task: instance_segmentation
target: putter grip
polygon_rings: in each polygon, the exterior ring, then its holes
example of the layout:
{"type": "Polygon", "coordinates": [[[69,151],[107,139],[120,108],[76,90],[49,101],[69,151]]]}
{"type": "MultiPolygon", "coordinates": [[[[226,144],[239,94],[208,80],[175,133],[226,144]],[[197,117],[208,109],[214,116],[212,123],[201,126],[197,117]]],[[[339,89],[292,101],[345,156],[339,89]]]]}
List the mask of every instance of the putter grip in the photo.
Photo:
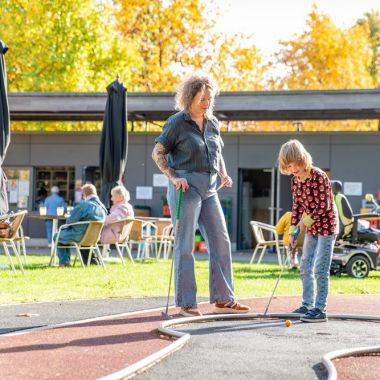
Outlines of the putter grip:
{"type": "Polygon", "coordinates": [[[296,230],[295,234],[294,235],[294,240],[295,242],[298,238],[300,232],[300,228],[298,227],[296,230]]]}
{"type": "Polygon", "coordinates": [[[181,187],[178,191],[177,203],[176,214],[176,220],[179,220],[180,218],[181,213],[182,199],[183,191],[181,187]]]}
{"type": "MultiPolygon", "coordinates": [[[[296,230],[295,235],[294,233],[293,241],[296,241],[298,238],[300,232],[300,228],[298,227],[296,230]]],[[[293,249],[293,248],[289,243],[289,251],[292,251],[293,249]]]]}

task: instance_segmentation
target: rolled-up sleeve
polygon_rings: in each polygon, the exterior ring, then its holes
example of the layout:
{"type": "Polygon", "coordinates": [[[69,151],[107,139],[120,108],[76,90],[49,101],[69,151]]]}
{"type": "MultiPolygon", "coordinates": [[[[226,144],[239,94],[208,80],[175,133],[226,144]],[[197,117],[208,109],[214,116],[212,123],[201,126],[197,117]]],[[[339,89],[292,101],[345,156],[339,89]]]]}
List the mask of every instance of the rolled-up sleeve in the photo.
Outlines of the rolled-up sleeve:
{"type": "Polygon", "coordinates": [[[155,139],[155,143],[159,143],[163,145],[165,149],[166,153],[171,152],[174,148],[176,144],[177,138],[177,128],[171,123],[166,123],[163,128],[163,130],[160,136],[159,136],[155,139]]]}
{"type": "Polygon", "coordinates": [[[220,143],[222,150],[224,147],[224,142],[220,134],[219,137],[220,143]]]}

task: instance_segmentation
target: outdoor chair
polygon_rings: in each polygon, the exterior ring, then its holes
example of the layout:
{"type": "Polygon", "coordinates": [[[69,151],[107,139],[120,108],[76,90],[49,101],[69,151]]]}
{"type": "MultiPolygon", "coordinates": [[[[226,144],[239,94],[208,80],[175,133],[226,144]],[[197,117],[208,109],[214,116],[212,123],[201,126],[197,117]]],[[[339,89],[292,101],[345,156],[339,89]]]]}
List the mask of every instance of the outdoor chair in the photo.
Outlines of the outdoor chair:
{"type": "Polygon", "coordinates": [[[98,259],[102,267],[105,268],[105,265],[99,248],[97,244],[100,238],[101,233],[104,225],[104,221],[83,221],[75,223],[67,224],[62,225],[58,230],[56,239],[52,242],[53,246],[53,253],[50,262],[52,266],[55,261],[57,254],[57,248],[68,248],[77,250],[76,252],[73,264],[74,267],[78,256],[80,261],[83,268],[85,267],[82,256],[80,252],[82,250],[89,250],[89,253],[87,262],[87,266],[90,264],[92,256],[95,253],[96,258],[98,259]],[[65,245],[59,245],[59,237],[62,229],[76,225],[84,225],[87,224],[88,226],[86,231],[80,242],[76,242],[72,241],[65,245]]]}
{"type": "Polygon", "coordinates": [[[150,248],[156,234],[156,226],[151,222],[138,219],[134,219],[134,221],[130,232],[129,241],[129,246],[132,251],[133,244],[137,244],[137,259],[142,261],[142,252],[144,258],[150,258],[150,248]]]}
{"type": "MultiPolygon", "coordinates": [[[[129,239],[132,227],[135,220],[134,218],[124,218],[126,219],[121,219],[107,224],[107,226],[117,225],[121,225],[122,229],[118,241],[111,243],[103,243],[99,242],[98,245],[103,247],[104,249],[108,248],[110,244],[114,244],[118,254],[121,262],[125,267],[125,263],[123,255],[124,247],[126,250],[130,260],[134,265],[134,262],[129,245],[129,239]]],[[[111,260],[103,256],[103,261],[111,261],[111,260]]]]}
{"type": "Polygon", "coordinates": [[[173,224],[170,224],[164,228],[161,235],[159,235],[159,244],[158,253],[157,255],[159,259],[161,257],[161,253],[163,250],[163,257],[164,259],[168,259],[173,249],[174,241],[174,229],[173,224]]]}
{"type": "Polygon", "coordinates": [[[280,240],[276,230],[275,226],[260,222],[256,221],[250,221],[251,228],[254,236],[257,243],[252,255],[250,262],[251,265],[254,261],[254,260],[259,249],[262,249],[257,263],[260,264],[265,253],[268,247],[275,247],[277,255],[279,265],[282,266],[281,251],[284,251],[286,255],[286,259],[284,265],[286,265],[286,262],[289,261],[287,251],[284,246],[283,240],[280,240]],[[272,240],[267,240],[264,236],[263,230],[269,232],[275,238],[272,240]]]}
{"type": "Polygon", "coordinates": [[[169,235],[172,228],[169,226],[172,226],[172,222],[170,218],[160,218],[154,221],[154,225],[156,226],[155,235],[152,242],[154,243],[156,256],[160,258],[161,253],[162,249],[162,245],[166,243],[166,241],[170,240],[170,236],[169,235]]]}
{"type": "Polygon", "coordinates": [[[17,259],[19,264],[20,269],[24,274],[24,270],[21,258],[19,249],[16,247],[16,243],[21,239],[19,234],[20,234],[21,225],[24,218],[27,213],[27,210],[23,210],[18,212],[0,216],[0,220],[9,220],[12,229],[9,237],[5,238],[0,238],[0,243],[2,243],[6,255],[13,271],[16,273],[16,270],[11,256],[8,248],[9,246],[12,248],[13,252],[17,259]]]}
{"type": "Polygon", "coordinates": [[[21,252],[24,258],[24,263],[27,264],[26,247],[25,241],[30,239],[30,237],[29,236],[25,236],[24,233],[22,225],[21,224],[18,235],[15,240],[16,240],[18,250],[21,256],[21,252]]]}

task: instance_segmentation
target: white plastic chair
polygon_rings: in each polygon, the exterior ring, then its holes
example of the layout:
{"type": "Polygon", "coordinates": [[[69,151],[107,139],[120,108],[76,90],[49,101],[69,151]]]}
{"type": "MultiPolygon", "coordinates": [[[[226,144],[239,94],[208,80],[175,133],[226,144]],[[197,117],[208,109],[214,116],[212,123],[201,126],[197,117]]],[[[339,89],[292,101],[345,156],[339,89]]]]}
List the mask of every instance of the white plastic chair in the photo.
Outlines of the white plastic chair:
{"type": "Polygon", "coordinates": [[[138,248],[137,249],[137,259],[142,261],[142,252],[145,259],[150,257],[150,248],[156,234],[156,226],[151,222],[138,219],[134,219],[131,231],[129,237],[129,245],[132,250],[133,244],[137,244],[138,248]]]}
{"type": "MultiPolygon", "coordinates": [[[[121,225],[121,231],[118,239],[119,240],[111,243],[97,243],[104,248],[108,249],[110,244],[114,244],[116,248],[118,254],[121,262],[125,267],[125,263],[123,255],[124,247],[126,250],[129,258],[132,264],[134,264],[134,262],[129,245],[129,239],[132,227],[135,220],[134,218],[126,218],[111,222],[104,226],[121,225]]],[[[111,259],[106,258],[102,257],[104,261],[111,261],[111,259]]]]}
{"type": "Polygon", "coordinates": [[[250,226],[251,224],[252,231],[257,243],[252,255],[250,262],[251,265],[254,261],[257,253],[261,248],[261,252],[257,263],[260,264],[265,253],[268,247],[275,247],[277,255],[279,265],[282,266],[281,250],[284,250],[286,252],[284,245],[283,240],[280,240],[276,230],[275,226],[260,222],[256,221],[250,221],[250,226]],[[264,236],[263,231],[267,231],[272,234],[274,240],[267,240],[264,236]]]}
{"type": "Polygon", "coordinates": [[[162,250],[163,250],[163,257],[164,259],[168,259],[173,249],[174,241],[174,231],[173,224],[170,224],[163,229],[162,233],[159,238],[158,259],[159,257],[160,259],[162,250]]]}

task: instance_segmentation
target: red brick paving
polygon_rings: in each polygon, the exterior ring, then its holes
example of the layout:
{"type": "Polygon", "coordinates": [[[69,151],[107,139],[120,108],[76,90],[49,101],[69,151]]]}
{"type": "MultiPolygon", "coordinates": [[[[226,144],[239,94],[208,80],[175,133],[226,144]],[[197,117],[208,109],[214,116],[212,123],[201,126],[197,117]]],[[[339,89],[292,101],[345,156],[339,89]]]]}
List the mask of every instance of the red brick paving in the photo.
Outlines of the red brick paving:
{"type": "Polygon", "coordinates": [[[375,356],[353,356],[339,359],[335,359],[333,362],[338,374],[338,379],[351,380],[358,380],[362,379],[369,380],[378,380],[380,377],[380,354],[375,356]]]}
{"type": "MultiPolygon", "coordinates": [[[[55,378],[64,379],[92,379],[101,377],[120,370],[138,361],[170,344],[170,339],[162,339],[157,333],[157,328],[161,321],[161,312],[155,311],[78,324],[12,336],[0,336],[0,379],[51,379],[55,378]]],[[[331,296],[328,309],[329,313],[380,315],[380,295],[359,295],[349,296],[331,296]]],[[[299,306],[300,299],[296,297],[275,297],[268,312],[288,312],[299,306]]],[[[253,313],[263,313],[269,298],[259,298],[246,301],[251,305],[253,313]]],[[[211,311],[211,306],[206,304],[200,306],[201,310],[206,313],[211,311]]],[[[355,358],[349,362],[361,362],[362,358],[355,358]]]]}

